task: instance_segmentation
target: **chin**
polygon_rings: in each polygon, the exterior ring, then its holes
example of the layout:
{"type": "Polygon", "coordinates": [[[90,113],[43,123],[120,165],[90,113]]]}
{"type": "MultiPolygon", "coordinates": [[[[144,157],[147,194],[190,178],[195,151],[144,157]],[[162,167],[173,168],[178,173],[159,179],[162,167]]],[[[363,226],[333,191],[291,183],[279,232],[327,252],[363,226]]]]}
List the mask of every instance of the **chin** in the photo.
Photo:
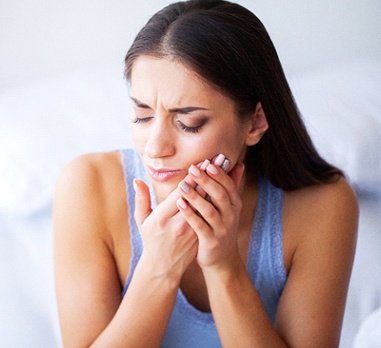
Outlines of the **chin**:
{"type": "Polygon", "coordinates": [[[180,180],[175,181],[177,182],[165,183],[157,183],[153,182],[153,188],[156,196],[157,202],[158,203],[159,203],[166,199],[177,187],[180,181],[180,180]]]}

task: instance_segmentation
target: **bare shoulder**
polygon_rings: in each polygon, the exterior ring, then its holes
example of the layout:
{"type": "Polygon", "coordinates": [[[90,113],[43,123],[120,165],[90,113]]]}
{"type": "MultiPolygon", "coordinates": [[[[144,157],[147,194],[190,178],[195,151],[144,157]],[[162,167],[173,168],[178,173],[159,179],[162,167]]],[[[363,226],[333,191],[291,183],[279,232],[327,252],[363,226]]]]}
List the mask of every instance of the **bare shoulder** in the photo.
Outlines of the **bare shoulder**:
{"type": "MultiPolygon", "coordinates": [[[[75,159],[66,165],[61,174],[57,182],[55,200],[55,221],[61,222],[60,215],[75,221],[84,221],[79,223],[83,227],[76,230],[83,232],[88,231],[95,237],[103,240],[108,239],[109,245],[114,244],[113,238],[118,229],[118,221],[126,219],[126,191],[124,185],[124,179],[120,155],[118,152],[109,152],[83,155],[75,159]]],[[[67,227],[64,233],[69,233],[67,227]]],[[[64,223],[59,225],[66,225],[65,221],[64,223]]]]}
{"type": "Polygon", "coordinates": [[[72,199],[85,200],[91,197],[91,201],[86,203],[102,205],[102,208],[107,208],[107,205],[115,199],[114,195],[119,192],[124,192],[119,188],[124,184],[123,175],[120,158],[120,154],[116,152],[111,152],[107,153],[100,153],[83,155],[75,159],[65,166],[57,182],[57,189],[58,195],[61,191],[65,195],[70,195],[72,199]],[[114,196],[109,198],[110,195],[114,196]]]}
{"type": "Polygon", "coordinates": [[[310,252],[311,247],[317,252],[320,246],[323,250],[329,244],[338,243],[350,253],[354,253],[357,237],[357,233],[359,214],[358,200],[354,191],[351,186],[345,178],[341,178],[335,182],[307,187],[290,192],[285,193],[284,206],[284,237],[285,257],[286,267],[290,268],[294,254],[303,251],[310,252]]]}
{"type": "Polygon", "coordinates": [[[91,185],[98,184],[106,185],[114,179],[121,176],[121,171],[120,154],[116,152],[109,152],[105,153],[86,154],[76,158],[67,164],[64,168],[58,180],[58,187],[62,186],[70,185],[70,186],[74,185],[78,188],[88,189],[95,188],[91,185]]]}
{"type": "Polygon", "coordinates": [[[301,223],[306,222],[319,221],[319,225],[323,223],[335,222],[342,222],[349,221],[356,222],[358,218],[358,203],[356,195],[353,189],[345,178],[341,178],[331,183],[316,185],[289,192],[285,194],[285,205],[286,215],[294,219],[300,220],[301,223]]]}

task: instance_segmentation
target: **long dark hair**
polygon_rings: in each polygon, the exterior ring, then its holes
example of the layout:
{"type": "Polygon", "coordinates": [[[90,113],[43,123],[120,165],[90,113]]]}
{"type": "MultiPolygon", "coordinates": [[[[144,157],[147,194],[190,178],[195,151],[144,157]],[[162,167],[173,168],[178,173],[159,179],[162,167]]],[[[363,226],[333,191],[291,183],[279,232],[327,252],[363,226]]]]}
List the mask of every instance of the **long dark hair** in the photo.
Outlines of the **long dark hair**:
{"type": "Polygon", "coordinates": [[[274,46],[263,24],[252,12],[237,4],[219,0],[191,0],[171,4],[154,15],[137,35],[125,58],[125,76],[130,81],[132,66],[136,58],[142,55],[174,59],[185,64],[235,102],[237,114],[244,122],[253,113],[259,100],[268,119],[269,128],[258,144],[249,147],[245,159],[245,164],[249,173],[260,171],[276,186],[286,190],[293,190],[300,187],[332,181],[343,174],[340,170],[332,166],[319,156],[307,132],[296,105],[274,46]]]}

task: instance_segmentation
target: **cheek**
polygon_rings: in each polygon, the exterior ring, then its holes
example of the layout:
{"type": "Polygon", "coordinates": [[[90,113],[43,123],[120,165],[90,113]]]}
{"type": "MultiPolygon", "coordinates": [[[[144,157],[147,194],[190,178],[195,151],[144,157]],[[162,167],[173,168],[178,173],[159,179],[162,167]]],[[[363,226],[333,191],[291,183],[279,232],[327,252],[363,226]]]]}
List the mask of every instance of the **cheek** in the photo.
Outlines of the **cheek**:
{"type": "Polygon", "coordinates": [[[146,135],[144,134],[148,132],[139,131],[137,126],[135,128],[133,124],[130,129],[130,133],[132,138],[132,140],[137,149],[139,150],[143,149],[147,140],[146,139],[146,135]]]}
{"type": "Polygon", "coordinates": [[[240,153],[244,147],[244,143],[243,134],[239,131],[231,127],[220,132],[211,140],[211,144],[213,144],[213,147],[217,147],[220,151],[224,151],[226,154],[230,154],[234,157],[234,154],[240,153]]]}

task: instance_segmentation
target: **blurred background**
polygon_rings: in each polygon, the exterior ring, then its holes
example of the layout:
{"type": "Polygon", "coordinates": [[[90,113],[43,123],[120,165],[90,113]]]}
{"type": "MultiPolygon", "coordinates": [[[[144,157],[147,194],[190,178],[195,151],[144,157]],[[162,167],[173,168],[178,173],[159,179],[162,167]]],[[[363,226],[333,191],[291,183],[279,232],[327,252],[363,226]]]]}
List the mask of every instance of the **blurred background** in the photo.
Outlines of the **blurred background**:
{"type": "MultiPolygon", "coordinates": [[[[0,92],[33,81],[91,66],[104,65],[122,68],[123,58],[135,34],[152,14],[170,2],[165,0],[144,0],[140,1],[122,0],[69,0],[63,1],[31,0],[0,0],[0,92]]],[[[381,58],[381,6],[379,0],[334,0],[309,1],[297,0],[285,1],[269,0],[265,1],[243,0],[238,2],[252,10],[260,18],[267,28],[273,40],[288,75],[367,57],[381,58]]]]}
{"type": "MultiPolygon", "coordinates": [[[[52,348],[61,347],[54,291],[52,236],[52,206],[56,180],[64,165],[75,157],[87,152],[110,151],[133,145],[129,133],[130,108],[127,88],[123,76],[123,59],[134,37],[151,15],[171,2],[167,0],[0,0],[0,304],[0,347],[43,347],[52,348]]],[[[344,321],[341,348],[381,347],[381,278],[378,273],[381,266],[381,8],[381,0],[288,0],[242,0],[237,2],[250,9],[262,20],[276,47],[297,102],[315,144],[324,157],[344,170],[359,195],[361,212],[359,239],[344,321]]]]}

